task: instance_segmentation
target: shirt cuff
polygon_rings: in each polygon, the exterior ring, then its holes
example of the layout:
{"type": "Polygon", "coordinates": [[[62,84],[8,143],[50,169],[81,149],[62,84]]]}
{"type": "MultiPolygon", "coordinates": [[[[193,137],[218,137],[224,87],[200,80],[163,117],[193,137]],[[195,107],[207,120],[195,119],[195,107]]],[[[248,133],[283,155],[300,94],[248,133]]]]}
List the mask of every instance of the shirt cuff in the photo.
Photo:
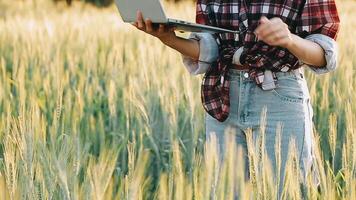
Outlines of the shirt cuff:
{"type": "Polygon", "coordinates": [[[327,66],[319,67],[315,66],[306,64],[314,73],[319,74],[324,74],[333,71],[337,68],[338,48],[337,44],[335,40],[325,35],[321,34],[312,34],[304,38],[310,41],[314,42],[320,45],[323,49],[325,53],[326,65],[327,66]]]}
{"type": "Polygon", "coordinates": [[[194,32],[189,35],[189,39],[193,39],[198,41],[200,50],[199,56],[199,60],[195,60],[182,54],[183,63],[189,72],[190,74],[195,75],[202,74],[208,71],[208,69],[211,67],[211,63],[217,60],[218,56],[218,45],[215,39],[212,34],[208,33],[194,33],[194,32]]]}

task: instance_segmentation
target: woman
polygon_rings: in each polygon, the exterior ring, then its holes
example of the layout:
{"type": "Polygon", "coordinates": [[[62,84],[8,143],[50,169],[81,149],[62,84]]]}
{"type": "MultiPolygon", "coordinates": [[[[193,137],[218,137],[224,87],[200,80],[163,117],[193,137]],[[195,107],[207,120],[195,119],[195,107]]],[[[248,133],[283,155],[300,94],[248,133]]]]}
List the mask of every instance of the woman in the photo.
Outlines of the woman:
{"type": "Polygon", "coordinates": [[[246,130],[251,127],[253,139],[256,139],[260,133],[260,120],[261,112],[267,108],[265,139],[267,154],[273,165],[275,172],[277,171],[275,163],[275,147],[276,131],[278,124],[282,124],[281,145],[282,161],[280,170],[282,181],[290,142],[294,138],[296,148],[300,157],[301,172],[306,176],[311,167],[312,159],[312,119],[313,113],[308,89],[303,73],[303,68],[308,68],[319,74],[331,71],[336,68],[337,49],[335,41],[339,27],[339,19],[334,0],[206,0],[198,0],[196,19],[197,23],[210,25],[240,31],[237,35],[229,33],[218,34],[198,33],[192,33],[188,39],[176,37],[174,31],[162,25],[155,31],[152,27],[152,22],[148,19],[143,20],[141,12],[137,13],[137,22],[132,25],[158,38],[165,44],[175,49],[183,55],[183,62],[191,74],[205,74],[202,84],[202,101],[206,112],[206,134],[208,139],[215,134],[223,153],[224,149],[224,132],[227,127],[233,127],[237,144],[247,151],[246,136],[246,130]]]}

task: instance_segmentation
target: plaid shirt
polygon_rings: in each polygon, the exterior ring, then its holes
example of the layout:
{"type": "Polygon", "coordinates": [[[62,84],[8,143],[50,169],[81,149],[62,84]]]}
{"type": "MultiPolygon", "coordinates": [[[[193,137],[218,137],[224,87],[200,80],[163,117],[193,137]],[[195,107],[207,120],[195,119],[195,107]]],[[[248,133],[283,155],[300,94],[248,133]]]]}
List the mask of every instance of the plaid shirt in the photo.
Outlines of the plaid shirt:
{"type": "Polygon", "coordinates": [[[311,34],[319,33],[330,37],[336,39],[339,28],[339,19],[337,9],[334,0],[227,0],[198,0],[197,4],[196,23],[214,26],[234,30],[239,30],[239,34],[225,33],[213,34],[219,46],[219,58],[212,65],[206,73],[202,81],[201,92],[202,101],[204,109],[213,117],[222,122],[227,119],[230,110],[229,93],[230,82],[227,72],[231,66],[234,53],[237,49],[243,46],[244,50],[240,59],[241,63],[249,66],[249,75],[255,79],[257,85],[262,85],[264,71],[266,70],[287,72],[302,67],[298,59],[286,49],[281,47],[270,46],[262,41],[257,41],[254,31],[258,25],[259,20],[263,15],[268,18],[279,17],[287,24],[291,33],[298,35],[303,38],[311,34]]]}

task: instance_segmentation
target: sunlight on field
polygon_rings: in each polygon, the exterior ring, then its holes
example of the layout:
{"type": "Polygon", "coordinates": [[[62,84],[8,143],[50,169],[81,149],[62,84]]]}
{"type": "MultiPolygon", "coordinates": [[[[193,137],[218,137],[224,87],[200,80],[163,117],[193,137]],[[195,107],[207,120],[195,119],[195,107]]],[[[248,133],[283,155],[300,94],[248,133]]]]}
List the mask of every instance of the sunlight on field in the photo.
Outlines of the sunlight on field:
{"type": "MultiPolygon", "coordinates": [[[[0,0],[0,195],[0,199],[199,199],[208,199],[213,193],[217,199],[232,199],[236,194],[243,199],[275,199],[278,187],[270,176],[271,172],[267,158],[258,154],[263,146],[258,147],[249,153],[249,159],[257,165],[251,170],[255,176],[248,181],[243,178],[242,154],[233,143],[228,142],[228,156],[222,165],[218,164],[215,140],[208,144],[204,142],[204,114],[200,101],[200,77],[191,77],[184,68],[179,54],[164,46],[157,40],[141,33],[129,26],[122,23],[115,7],[100,9],[77,2],[71,9],[62,4],[55,6],[44,0],[8,2],[0,0]]],[[[356,28],[356,2],[346,1],[339,5],[343,28],[339,34],[340,64],[336,72],[320,76],[308,72],[307,77],[313,104],[317,155],[316,164],[320,177],[319,189],[309,176],[304,193],[311,199],[356,199],[356,137],[355,133],[356,127],[356,94],[353,90],[356,86],[356,40],[353,35],[356,28]]],[[[298,186],[295,151],[291,151],[283,197],[289,199],[301,199],[302,192],[298,186]]],[[[194,21],[194,5],[188,3],[176,5],[165,3],[170,16],[194,21]]]]}

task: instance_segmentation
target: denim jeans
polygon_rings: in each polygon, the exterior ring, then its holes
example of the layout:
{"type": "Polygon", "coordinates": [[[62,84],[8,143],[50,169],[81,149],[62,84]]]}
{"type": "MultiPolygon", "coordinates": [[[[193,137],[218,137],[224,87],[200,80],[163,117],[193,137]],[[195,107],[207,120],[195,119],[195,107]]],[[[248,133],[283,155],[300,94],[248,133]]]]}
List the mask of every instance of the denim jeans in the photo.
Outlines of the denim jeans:
{"type": "MultiPolygon", "coordinates": [[[[310,101],[310,96],[306,81],[301,72],[278,72],[277,75],[279,86],[273,90],[265,91],[258,87],[245,71],[240,70],[230,69],[229,72],[231,84],[230,87],[230,115],[226,121],[220,122],[206,114],[206,135],[208,142],[213,134],[216,135],[222,158],[224,154],[224,141],[225,129],[229,127],[234,131],[234,138],[237,145],[241,147],[247,153],[247,144],[246,139],[247,129],[252,130],[252,138],[255,143],[260,133],[261,113],[264,109],[267,109],[267,115],[264,135],[266,151],[267,155],[271,162],[274,173],[276,173],[275,154],[276,128],[279,123],[284,127],[281,134],[281,171],[281,183],[283,183],[285,169],[288,156],[288,152],[292,138],[295,140],[295,145],[299,158],[299,165],[303,176],[306,176],[307,171],[311,168],[313,155],[312,154],[312,119],[313,113],[310,101]]],[[[245,173],[248,177],[248,168],[246,167],[245,173]]],[[[247,162],[247,157],[245,157],[245,162],[247,162]]]]}

